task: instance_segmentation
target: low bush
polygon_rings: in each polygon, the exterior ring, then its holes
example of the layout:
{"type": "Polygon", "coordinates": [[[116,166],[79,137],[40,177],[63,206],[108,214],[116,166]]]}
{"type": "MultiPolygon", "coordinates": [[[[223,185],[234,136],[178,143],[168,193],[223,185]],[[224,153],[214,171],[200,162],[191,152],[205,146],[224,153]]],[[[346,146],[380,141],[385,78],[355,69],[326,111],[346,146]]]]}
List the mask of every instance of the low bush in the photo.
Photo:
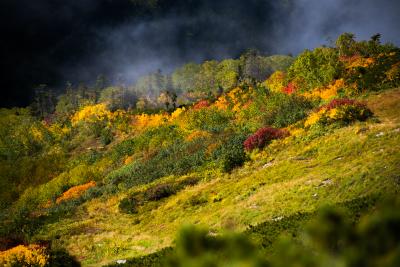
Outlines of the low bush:
{"type": "Polygon", "coordinates": [[[225,172],[229,172],[235,168],[241,166],[242,166],[246,159],[246,155],[244,151],[243,143],[245,139],[245,135],[239,135],[237,136],[231,137],[227,142],[222,145],[219,151],[222,169],[225,172]]]}
{"type": "Polygon", "coordinates": [[[100,140],[103,145],[107,145],[111,143],[113,141],[114,137],[111,129],[107,127],[106,127],[101,131],[100,136],[100,140]]]}
{"type": "Polygon", "coordinates": [[[194,195],[189,198],[186,203],[187,205],[192,207],[206,204],[208,201],[207,196],[203,194],[196,194],[198,195],[194,195]]]}
{"type": "Polygon", "coordinates": [[[51,249],[49,253],[49,254],[48,266],[55,267],[80,267],[81,265],[77,259],[69,254],[65,249],[51,249]]]}
{"type": "Polygon", "coordinates": [[[215,108],[202,108],[204,109],[194,110],[188,112],[187,123],[188,128],[192,130],[202,130],[212,132],[217,132],[215,133],[221,132],[229,126],[231,115],[229,112],[215,108]]]}
{"type": "Polygon", "coordinates": [[[318,110],[320,110],[324,109],[329,110],[343,106],[348,105],[350,105],[364,107],[366,106],[360,103],[355,100],[351,99],[344,98],[342,99],[334,99],[327,104],[320,107],[318,110]]]}
{"type": "Polygon", "coordinates": [[[134,154],[135,150],[135,140],[134,138],[132,139],[128,139],[121,142],[113,146],[111,152],[110,151],[112,160],[114,161],[118,161],[124,158],[133,154],[134,154]]]}
{"type": "Polygon", "coordinates": [[[129,214],[134,214],[138,212],[138,210],[137,210],[140,204],[139,203],[138,199],[134,196],[130,196],[121,200],[118,207],[119,207],[120,212],[126,213],[129,214]]]}
{"type": "Polygon", "coordinates": [[[197,139],[190,142],[182,142],[178,141],[171,145],[161,149],[151,159],[143,159],[122,167],[112,172],[105,178],[106,183],[110,182],[114,184],[123,184],[120,186],[128,187],[151,182],[159,178],[170,175],[183,175],[201,166],[211,159],[206,157],[206,151],[208,143],[201,139],[197,139]]]}
{"type": "Polygon", "coordinates": [[[285,127],[294,123],[306,117],[309,110],[313,108],[313,103],[308,100],[304,97],[293,94],[289,95],[282,93],[271,93],[268,97],[264,108],[261,108],[261,110],[265,109],[263,121],[264,125],[270,125],[274,127],[280,128],[285,127]]]}
{"type": "Polygon", "coordinates": [[[247,151],[250,151],[257,148],[261,149],[268,145],[272,140],[276,139],[280,139],[285,137],[288,136],[288,132],[284,130],[272,128],[273,127],[265,127],[260,129],[255,133],[247,138],[244,142],[244,146],[247,151]]]}
{"type": "Polygon", "coordinates": [[[322,106],[315,112],[311,113],[307,119],[304,123],[305,127],[310,127],[317,124],[323,125],[327,125],[335,123],[342,125],[346,125],[352,122],[357,121],[364,121],[369,118],[374,114],[369,110],[367,106],[354,100],[348,99],[335,99],[326,105],[322,106]]]}
{"type": "Polygon", "coordinates": [[[58,204],[63,201],[79,198],[85,191],[91,188],[96,186],[96,184],[94,181],[90,181],[90,182],[85,184],[72,187],[66,191],[59,197],[56,199],[56,203],[58,204]]]}
{"type": "Polygon", "coordinates": [[[195,177],[190,177],[183,180],[167,183],[160,184],[153,186],[142,192],[137,192],[121,200],[119,204],[119,210],[124,213],[133,214],[138,212],[138,208],[147,202],[152,201],[158,201],[165,198],[175,194],[181,190],[188,186],[192,186],[198,183],[199,179],[195,177]]]}
{"type": "Polygon", "coordinates": [[[169,184],[160,184],[156,186],[151,188],[145,192],[145,194],[144,198],[147,200],[153,201],[157,201],[175,194],[177,189],[176,186],[169,184]]]}

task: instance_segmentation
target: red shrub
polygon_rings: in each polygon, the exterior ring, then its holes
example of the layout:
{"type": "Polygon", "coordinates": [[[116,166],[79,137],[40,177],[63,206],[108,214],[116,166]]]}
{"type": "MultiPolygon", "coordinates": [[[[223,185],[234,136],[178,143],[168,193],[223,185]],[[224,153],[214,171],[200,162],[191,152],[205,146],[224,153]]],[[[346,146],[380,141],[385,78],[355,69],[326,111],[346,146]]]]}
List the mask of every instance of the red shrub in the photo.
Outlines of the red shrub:
{"type": "Polygon", "coordinates": [[[210,105],[208,101],[206,100],[200,100],[200,101],[196,103],[193,107],[193,109],[200,109],[208,107],[210,105]]]}
{"type": "Polygon", "coordinates": [[[247,138],[244,143],[244,148],[248,151],[252,150],[256,148],[262,149],[263,148],[271,142],[272,140],[286,137],[288,134],[288,132],[284,130],[272,128],[273,127],[265,127],[258,130],[252,135],[247,138]]]}
{"type": "Polygon", "coordinates": [[[343,99],[334,99],[329,103],[320,107],[319,110],[323,109],[324,107],[326,110],[330,110],[341,106],[347,105],[364,106],[363,104],[358,102],[355,100],[345,98],[343,99]]]}
{"type": "Polygon", "coordinates": [[[289,82],[287,86],[282,89],[283,92],[287,94],[291,94],[297,91],[298,88],[296,84],[292,82],[289,82]]]}

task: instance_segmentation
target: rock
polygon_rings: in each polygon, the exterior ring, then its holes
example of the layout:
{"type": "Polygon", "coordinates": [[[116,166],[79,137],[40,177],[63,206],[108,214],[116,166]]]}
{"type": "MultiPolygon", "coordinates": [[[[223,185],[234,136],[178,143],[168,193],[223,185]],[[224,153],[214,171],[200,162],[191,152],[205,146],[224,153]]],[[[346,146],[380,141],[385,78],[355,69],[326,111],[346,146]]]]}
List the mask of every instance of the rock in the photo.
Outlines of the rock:
{"type": "Polygon", "coordinates": [[[283,219],[285,217],[281,216],[276,217],[272,218],[273,221],[279,221],[283,219]]]}
{"type": "Polygon", "coordinates": [[[249,207],[252,209],[258,209],[258,205],[257,204],[253,204],[249,207]]]}
{"type": "Polygon", "coordinates": [[[264,169],[273,165],[273,163],[271,162],[269,162],[265,164],[261,167],[264,169]]]}
{"type": "Polygon", "coordinates": [[[116,263],[119,264],[124,264],[128,261],[124,259],[120,260],[117,260],[116,263]]]}
{"type": "Polygon", "coordinates": [[[357,134],[363,133],[369,130],[368,129],[367,127],[360,127],[362,128],[357,128],[355,132],[357,134]]]}
{"type": "Polygon", "coordinates": [[[218,233],[214,231],[210,230],[208,233],[208,235],[213,237],[218,236],[218,233]]]}
{"type": "Polygon", "coordinates": [[[333,183],[331,179],[327,179],[323,180],[320,184],[319,187],[323,187],[329,185],[333,183]]]}

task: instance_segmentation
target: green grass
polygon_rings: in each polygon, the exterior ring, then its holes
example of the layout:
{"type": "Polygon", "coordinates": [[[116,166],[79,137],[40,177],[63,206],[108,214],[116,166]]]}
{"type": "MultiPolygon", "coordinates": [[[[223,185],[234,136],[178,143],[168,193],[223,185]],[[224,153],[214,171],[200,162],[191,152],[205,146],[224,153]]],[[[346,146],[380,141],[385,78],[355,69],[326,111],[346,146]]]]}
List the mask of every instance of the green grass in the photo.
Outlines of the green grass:
{"type": "Polygon", "coordinates": [[[400,179],[400,152],[398,148],[400,141],[399,123],[400,111],[400,89],[373,94],[367,98],[368,104],[381,122],[372,121],[356,123],[346,127],[332,130],[327,134],[314,138],[298,137],[275,141],[262,152],[251,155],[252,160],[228,174],[212,169],[205,170],[179,177],[171,176],[162,178],[150,184],[137,186],[113,196],[92,199],[78,207],[75,213],[58,221],[44,225],[32,239],[53,239],[53,245],[65,248],[79,259],[84,266],[97,266],[114,262],[119,259],[138,257],[156,252],[163,248],[173,245],[175,235],[182,225],[187,224],[206,225],[212,232],[220,233],[227,229],[245,232],[249,225],[256,225],[294,216],[313,213],[318,207],[327,203],[334,204],[374,195],[384,194],[398,190],[400,179]],[[155,185],[188,178],[195,177],[202,179],[197,185],[188,187],[167,198],[142,204],[137,214],[130,215],[121,213],[118,208],[120,200],[130,194],[147,189],[155,185]]]}

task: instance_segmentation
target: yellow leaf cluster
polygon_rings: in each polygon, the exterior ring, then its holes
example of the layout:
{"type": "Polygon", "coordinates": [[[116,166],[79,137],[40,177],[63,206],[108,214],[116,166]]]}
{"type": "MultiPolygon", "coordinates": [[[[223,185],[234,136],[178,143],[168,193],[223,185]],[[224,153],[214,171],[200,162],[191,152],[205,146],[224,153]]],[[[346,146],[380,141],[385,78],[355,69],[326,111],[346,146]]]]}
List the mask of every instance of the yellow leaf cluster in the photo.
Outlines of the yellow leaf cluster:
{"type": "Polygon", "coordinates": [[[309,127],[317,123],[326,113],[326,109],[321,109],[320,111],[311,113],[306,120],[304,124],[305,127],[309,127]]]}
{"type": "Polygon", "coordinates": [[[290,136],[298,136],[304,133],[306,131],[302,128],[298,128],[294,126],[290,126],[285,129],[289,132],[290,136]]]}
{"type": "Polygon", "coordinates": [[[72,124],[75,125],[82,121],[89,122],[93,122],[106,120],[112,117],[112,112],[110,112],[107,108],[106,104],[102,103],[98,104],[85,106],[84,108],[74,114],[71,119],[72,124]]]}
{"type": "Polygon", "coordinates": [[[183,108],[178,108],[174,111],[171,113],[170,120],[174,120],[181,116],[186,110],[185,107],[181,107],[183,108]]]}
{"type": "Polygon", "coordinates": [[[345,87],[345,83],[344,79],[338,79],[333,82],[327,86],[326,87],[318,88],[314,90],[311,92],[304,93],[303,95],[308,98],[320,98],[324,100],[327,100],[337,96],[339,90],[344,89],[345,87]]]}
{"type": "Polygon", "coordinates": [[[214,104],[215,107],[221,110],[227,110],[229,106],[230,103],[229,102],[226,96],[225,95],[221,95],[223,96],[220,96],[214,104]]]}
{"type": "Polygon", "coordinates": [[[32,136],[35,140],[42,141],[44,137],[43,134],[43,133],[38,127],[34,126],[30,128],[32,136]]]}
{"type": "Polygon", "coordinates": [[[54,136],[59,139],[66,135],[68,135],[70,132],[70,128],[69,128],[65,126],[61,127],[59,124],[55,123],[53,123],[47,127],[47,130],[54,136]]]}
{"type": "Polygon", "coordinates": [[[335,119],[339,119],[340,115],[339,117],[339,110],[336,108],[329,110],[328,114],[327,114],[329,118],[335,120],[335,119]]]}
{"type": "Polygon", "coordinates": [[[254,89],[250,88],[247,90],[242,89],[244,88],[236,87],[230,91],[225,95],[220,96],[214,104],[214,106],[221,110],[226,110],[230,109],[235,112],[240,112],[244,105],[245,105],[250,101],[253,90],[254,89]]]}
{"type": "Polygon", "coordinates": [[[272,91],[275,92],[282,92],[283,88],[284,88],[285,74],[283,71],[275,71],[265,82],[264,80],[264,85],[272,91]]]}
{"type": "Polygon", "coordinates": [[[152,127],[156,127],[168,122],[169,118],[170,117],[166,114],[146,114],[144,113],[140,115],[136,115],[134,119],[136,128],[143,130],[152,127]]]}
{"type": "Polygon", "coordinates": [[[45,252],[45,248],[38,245],[30,245],[28,246],[20,245],[5,251],[0,252],[0,266],[10,267],[13,266],[37,266],[41,267],[46,266],[48,260],[48,256],[45,252]]]}
{"type": "Polygon", "coordinates": [[[62,202],[63,201],[80,197],[85,191],[97,185],[96,184],[94,181],[89,181],[91,182],[81,185],[75,186],[71,188],[65,192],[59,197],[57,198],[56,203],[58,204],[62,202]]]}

